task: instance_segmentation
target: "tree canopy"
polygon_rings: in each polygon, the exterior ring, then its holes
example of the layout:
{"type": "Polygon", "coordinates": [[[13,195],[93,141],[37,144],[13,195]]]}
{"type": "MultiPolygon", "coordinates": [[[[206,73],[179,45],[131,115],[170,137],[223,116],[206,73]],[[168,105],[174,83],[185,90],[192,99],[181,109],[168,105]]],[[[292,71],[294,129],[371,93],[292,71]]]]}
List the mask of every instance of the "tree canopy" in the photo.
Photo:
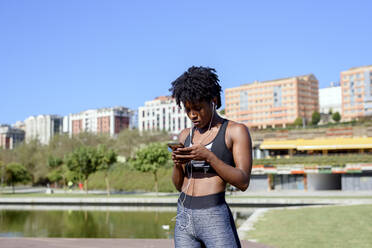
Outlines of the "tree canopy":
{"type": "Polygon", "coordinates": [[[116,154],[112,149],[108,149],[103,145],[96,147],[98,148],[87,146],[82,146],[76,149],[66,157],[66,164],[69,169],[84,179],[85,183],[86,191],[88,191],[87,187],[87,183],[89,176],[97,171],[102,170],[108,170],[111,165],[116,162],[116,154]]]}
{"type": "Polygon", "coordinates": [[[297,117],[295,121],[294,120],[294,125],[297,126],[302,126],[303,120],[301,117],[297,117]]]}
{"type": "Polygon", "coordinates": [[[7,184],[12,186],[13,188],[13,194],[14,192],[14,187],[16,183],[24,183],[28,182],[31,178],[26,168],[22,164],[16,163],[11,163],[7,165],[6,164],[5,175],[5,180],[7,184]]]}
{"type": "Polygon", "coordinates": [[[311,121],[312,125],[317,125],[319,122],[321,118],[320,113],[316,111],[315,110],[312,114],[312,117],[311,121]]]}
{"type": "Polygon", "coordinates": [[[339,112],[336,112],[332,114],[332,118],[335,122],[339,122],[341,120],[341,116],[339,112]]]}
{"type": "Polygon", "coordinates": [[[166,144],[156,142],[148,145],[137,151],[134,157],[131,162],[134,168],[139,171],[144,172],[149,172],[153,173],[155,182],[155,189],[158,193],[158,188],[157,173],[158,169],[167,165],[169,161],[170,157],[170,153],[167,148],[166,144]]]}

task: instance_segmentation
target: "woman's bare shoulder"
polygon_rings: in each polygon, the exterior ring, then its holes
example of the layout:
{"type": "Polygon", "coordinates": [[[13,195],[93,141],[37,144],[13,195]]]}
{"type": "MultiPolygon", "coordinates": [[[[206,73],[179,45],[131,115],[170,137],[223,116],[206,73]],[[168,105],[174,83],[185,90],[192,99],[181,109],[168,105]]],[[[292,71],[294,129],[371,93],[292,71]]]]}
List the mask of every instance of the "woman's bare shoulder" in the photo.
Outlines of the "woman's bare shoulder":
{"type": "Polygon", "coordinates": [[[237,122],[229,120],[228,127],[227,125],[227,130],[229,134],[232,139],[242,137],[248,137],[250,136],[248,127],[242,123],[237,122]]]}
{"type": "Polygon", "coordinates": [[[248,127],[242,123],[240,123],[235,121],[229,120],[228,126],[227,128],[231,130],[237,131],[241,130],[239,131],[245,131],[249,132],[248,127]]]}

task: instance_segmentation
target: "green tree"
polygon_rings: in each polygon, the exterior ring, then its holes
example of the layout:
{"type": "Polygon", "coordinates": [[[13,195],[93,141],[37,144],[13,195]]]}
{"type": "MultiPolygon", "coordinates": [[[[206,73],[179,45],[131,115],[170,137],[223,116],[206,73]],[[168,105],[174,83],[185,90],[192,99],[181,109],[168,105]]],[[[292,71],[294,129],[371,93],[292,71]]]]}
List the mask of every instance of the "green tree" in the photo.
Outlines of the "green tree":
{"type": "Polygon", "coordinates": [[[48,161],[48,165],[51,170],[47,175],[47,178],[52,182],[58,183],[62,182],[63,187],[65,190],[67,181],[75,181],[78,179],[78,175],[74,172],[70,170],[69,170],[68,166],[64,163],[63,159],[56,157],[52,156],[49,156],[48,161]]]}
{"type": "Polygon", "coordinates": [[[341,116],[339,112],[336,112],[332,114],[332,118],[335,122],[339,122],[341,120],[341,116]]]}
{"type": "Polygon", "coordinates": [[[170,158],[170,154],[167,148],[166,144],[156,142],[148,145],[137,151],[134,158],[131,162],[134,168],[139,171],[144,172],[149,172],[153,173],[155,184],[155,190],[158,194],[158,180],[157,173],[158,169],[167,165],[170,158]]]}
{"type": "Polygon", "coordinates": [[[105,179],[108,193],[109,195],[109,182],[107,174],[109,169],[116,161],[117,156],[115,152],[111,149],[107,149],[105,145],[101,145],[96,148],[88,146],[82,146],[77,149],[67,156],[66,160],[66,164],[69,170],[70,170],[84,179],[84,183],[87,194],[88,192],[88,180],[89,176],[97,171],[101,170],[105,172],[105,179]]]}
{"type": "Polygon", "coordinates": [[[1,169],[0,171],[1,175],[1,184],[2,188],[6,183],[5,181],[6,171],[6,165],[9,164],[13,162],[15,162],[15,158],[14,149],[4,149],[0,147],[0,151],[1,169]]]}
{"type": "Polygon", "coordinates": [[[48,171],[47,162],[48,157],[45,151],[47,146],[42,146],[37,139],[34,139],[29,142],[20,144],[16,147],[13,152],[14,156],[12,162],[15,162],[21,164],[26,167],[31,177],[31,180],[33,184],[38,182],[40,180],[46,175],[48,171]]]}
{"type": "MultiPolygon", "coordinates": [[[[0,162],[0,168],[1,180],[0,184],[2,185],[0,185],[3,190],[4,179],[5,177],[5,165],[1,160],[0,162]]],[[[0,149],[1,151],[1,147],[0,149]]]]}
{"type": "Polygon", "coordinates": [[[301,126],[302,126],[303,120],[301,117],[297,117],[293,124],[298,127],[301,126]]]}
{"type": "MultiPolygon", "coordinates": [[[[62,166],[63,162],[63,160],[57,157],[52,156],[50,155],[48,159],[48,165],[51,170],[47,175],[47,178],[52,182],[57,183],[63,179],[64,179],[63,176],[62,170],[59,168],[62,166]]],[[[63,185],[65,185],[64,183],[63,181],[63,185]]]]}
{"type": "Polygon", "coordinates": [[[86,146],[81,146],[66,157],[66,164],[69,169],[70,170],[74,172],[78,175],[79,175],[79,178],[83,178],[85,188],[87,194],[88,192],[88,181],[89,175],[97,171],[97,167],[98,167],[100,161],[95,148],[86,146]]]}
{"type": "Polygon", "coordinates": [[[312,125],[317,125],[319,122],[321,118],[320,113],[316,111],[315,110],[312,114],[312,117],[311,121],[312,125]]]}
{"type": "MultiPolygon", "coordinates": [[[[166,141],[170,138],[168,133],[163,131],[159,132],[151,131],[153,132],[144,131],[140,133],[138,130],[125,129],[119,133],[117,139],[115,139],[115,143],[112,148],[121,156],[128,158],[133,157],[137,148],[141,146],[147,144],[154,142],[161,142],[166,141]]],[[[110,148],[110,146],[107,147],[110,148]]]]}
{"type": "Polygon", "coordinates": [[[218,112],[222,115],[225,115],[225,109],[222,109],[218,112]]]}
{"type": "Polygon", "coordinates": [[[16,163],[11,163],[6,166],[5,177],[7,184],[12,186],[13,192],[14,194],[15,190],[14,187],[16,183],[24,183],[28,182],[31,178],[30,175],[27,170],[22,164],[16,163]]]}
{"type": "Polygon", "coordinates": [[[105,145],[100,145],[97,149],[97,155],[99,158],[98,166],[97,170],[100,171],[104,171],[106,185],[107,193],[108,197],[110,194],[110,185],[108,176],[108,172],[110,168],[117,160],[117,154],[111,149],[107,149],[105,145]]]}
{"type": "Polygon", "coordinates": [[[76,149],[82,145],[81,143],[76,136],[70,137],[66,134],[60,134],[53,136],[53,137],[49,143],[48,148],[48,155],[53,157],[62,158],[66,155],[72,152],[76,149]]]}
{"type": "Polygon", "coordinates": [[[128,158],[133,155],[132,153],[134,150],[141,142],[142,137],[141,137],[139,132],[137,131],[139,130],[131,130],[127,129],[120,132],[116,140],[116,142],[114,147],[117,152],[122,156],[128,158]]]}

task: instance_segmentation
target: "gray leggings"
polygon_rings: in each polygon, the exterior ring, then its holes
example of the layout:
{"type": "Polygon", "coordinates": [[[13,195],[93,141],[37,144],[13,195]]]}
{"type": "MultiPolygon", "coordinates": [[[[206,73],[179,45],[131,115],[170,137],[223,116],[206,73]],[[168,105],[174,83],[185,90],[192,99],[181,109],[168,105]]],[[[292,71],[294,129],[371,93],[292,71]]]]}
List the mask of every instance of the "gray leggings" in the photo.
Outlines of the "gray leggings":
{"type": "Polygon", "coordinates": [[[178,201],[178,205],[175,230],[175,247],[180,248],[184,247],[191,248],[211,247],[216,248],[239,248],[241,247],[232,215],[230,210],[225,201],[224,192],[221,193],[198,197],[189,196],[182,193],[178,201]]]}

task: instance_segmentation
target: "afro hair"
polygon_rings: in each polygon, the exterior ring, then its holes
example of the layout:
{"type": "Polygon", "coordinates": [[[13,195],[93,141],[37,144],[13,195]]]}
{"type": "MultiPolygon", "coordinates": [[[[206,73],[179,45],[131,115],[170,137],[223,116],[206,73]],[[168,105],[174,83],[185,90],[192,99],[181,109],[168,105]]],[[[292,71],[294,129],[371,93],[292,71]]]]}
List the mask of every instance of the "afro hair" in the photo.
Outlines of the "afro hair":
{"type": "Polygon", "coordinates": [[[219,80],[215,69],[207,67],[198,67],[192,66],[185,72],[174,81],[172,83],[172,87],[168,90],[172,92],[172,96],[176,99],[176,101],[179,107],[182,101],[183,104],[187,101],[193,103],[197,103],[202,101],[211,102],[216,96],[217,100],[217,108],[221,107],[221,87],[219,84],[219,80]]]}

